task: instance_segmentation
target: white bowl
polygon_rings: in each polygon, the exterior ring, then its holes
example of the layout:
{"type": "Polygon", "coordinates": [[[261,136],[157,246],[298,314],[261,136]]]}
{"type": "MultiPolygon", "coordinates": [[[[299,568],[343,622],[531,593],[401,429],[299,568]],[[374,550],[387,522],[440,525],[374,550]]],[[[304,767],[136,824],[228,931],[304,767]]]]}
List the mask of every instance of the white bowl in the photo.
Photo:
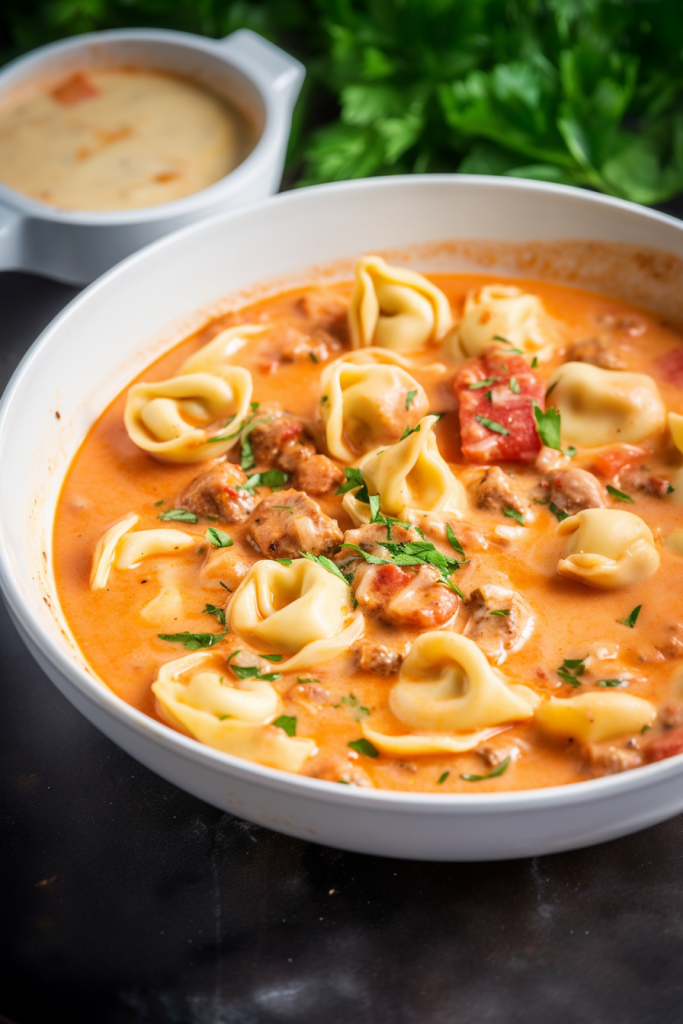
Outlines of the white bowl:
{"type": "Polygon", "coordinates": [[[451,795],[369,791],[278,772],[212,750],[142,714],[115,696],[88,671],[62,620],[51,571],[51,534],[55,504],[68,465],[91,422],[140,369],[197,323],[197,310],[220,307],[226,292],[248,294],[251,285],[270,279],[275,287],[306,278],[305,267],[341,259],[336,272],[346,276],[357,254],[397,248],[417,266],[520,272],[609,289],[682,320],[683,224],[665,216],[588,192],[519,180],[456,176],[379,179],[313,188],[278,196],[251,208],[203,221],[134,255],[76,298],[41,335],[18,368],[0,404],[0,585],[15,624],[35,658],[64,695],[113,741],[160,775],[215,806],[287,834],[351,850],[392,856],[440,860],[497,859],[540,854],[583,846],[636,831],[683,810],[683,756],[615,776],[561,787],[514,793],[451,795]],[[442,239],[470,239],[457,247],[432,245],[442,239]]]}
{"type": "Polygon", "coordinates": [[[65,74],[75,69],[130,65],[168,71],[187,76],[234,103],[252,122],[259,138],[253,150],[231,173],[207,188],[176,201],[130,211],[96,212],[62,209],[39,202],[0,183],[0,269],[28,270],[74,284],[87,284],[133,252],[167,234],[207,216],[263,198],[276,192],[280,184],[293,111],[305,74],[303,64],[250,30],[240,30],[218,41],[186,33],[151,29],[127,29],[79,35],[35,50],[7,64],[0,73],[0,99],[26,81],[65,74]]]}

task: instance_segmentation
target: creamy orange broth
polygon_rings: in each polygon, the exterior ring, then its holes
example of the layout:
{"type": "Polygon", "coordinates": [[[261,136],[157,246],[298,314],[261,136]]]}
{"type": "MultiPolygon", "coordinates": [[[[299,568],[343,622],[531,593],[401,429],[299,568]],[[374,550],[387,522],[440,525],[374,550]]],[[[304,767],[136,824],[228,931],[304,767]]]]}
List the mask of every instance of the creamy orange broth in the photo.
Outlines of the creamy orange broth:
{"type": "MultiPolygon", "coordinates": [[[[197,535],[196,551],[148,559],[136,569],[111,572],[106,590],[89,590],[91,560],[97,540],[117,519],[134,510],[141,516],[136,529],[157,528],[160,502],[169,509],[185,487],[207,464],[171,465],[157,461],[132,443],[123,425],[125,392],[109,406],[92,428],[74,460],[65,481],[55,520],[54,563],[60,601],[74,636],[94,672],[123,699],[150,716],[159,717],[150,687],[161,664],[186,655],[186,650],[157,638],[158,632],[218,632],[218,621],[200,611],[206,603],[223,605],[226,593],[199,574],[211,547],[203,537],[208,524],[167,523],[197,535]],[[145,622],[139,613],[157,595],[171,564],[181,568],[184,594],[183,613],[162,623],[145,622]]],[[[468,594],[491,566],[505,573],[533,607],[537,625],[522,649],[510,655],[500,670],[512,681],[526,683],[543,696],[571,697],[577,693],[555,674],[564,658],[584,658],[594,644],[618,646],[618,659],[600,663],[599,678],[629,674],[628,693],[651,700],[657,706],[681,700],[674,691],[675,660],[658,658],[655,645],[666,640],[668,625],[683,622],[683,593],[680,557],[660,544],[661,566],[644,584],[612,592],[590,588],[557,575],[557,521],[547,509],[539,507],[535,520],[511,543],[494,537],[493,528],[507,522],[498,513],[472,509],[467,519],[489,538],[489,547],[458,572],[456,583],[468,594]],[[639,604],[643,605],[635,630],[617,623],[639,604]]],[[[350,751],[347,744],[361,735],[353,710],[340,700],[351,693],[371,712],[369,723],[379,732],[406,732],[389,710],[386,697],[395,680],[356,670],[355,654],[350,653],[299,676],[318,678],[333,699],[315,712],[287,698],[297,676],[284,674],[274,685],[283,698],[284,714],[297,717],[297,735],[315,738],[319,751],[304,767],[303,774],[318,774],[334,757],[360,764],[374,786],[388,789],[445,792],[482,792],[551,786],[587,779],[593,775],[576,743],[547,740],[531,721],[505,728],[489,745],[506,750],[515,746],[520,754],[503,775],[475,784],[461,779],[461,773],[489,773],[477,752],[398,759],[382,756],[373,760],[350,751]]],[[[683,338],[654,315],[606,297],[534,281],[513,283],[539,296],[549,314],[559,322],[566,342],[594,336],[598,319],[607,315],[634,320],[646,328],[638,337],[617,329],[614,340],[629,346],[629,369],[654,375],[668,410],[683,411],[683,392],[659,375],[654,360],[680,345],[683,338]]],[[[322,367],[311,362],[283,364],[273,373],[263,366],[263,341],[255,338],[232,359],[252,372],[255,401],[280,401],[291,414],[315,418],[320,397],[318,378],[322,367]]],[[[305,288],[269,298],[212,322],[146,369],[140,379],[155,381],[173,376],[186,358],[226,327],[237,323],[288,322],[302,330],[316,325],[298,305],[305,288]]],[[[460,452],[457,409],[451,386],[454,369],[435,385],[429,372],[410,371],[428,392],[431,410],[446,413],[436,429],[440,451],[458,474],[465,469],[460,452]]],[[[660,542],[681,520],[681,507],[635,491],[633,505],[617,505],[642,517],[660,542]]],[[[448,296],[456,318],[469,289],[501,280],[484,275],[433,274],[428,277],[448,296]]],[[[666,442],[657,437],[643,443],[652,453],[649,466],[672,473],[666,442]]],[[[341,498],[330,495],[315,500],[347,530],[353,526],[341,507],[341,498]]],[[[398,629],[369,620],[365,635],[396,644],[398,629]]],[[[256,553],[244,543],[245,523],[224,527],[255,561],[256,553]]],[[[532,467],[509,463],[504,468],[520,480],[537,472],[532,467]]],[[[590,470],[595,454],[583,448],[572,464],[590,470]]],[[[559,355],[536,370],[546,380],[563,359],[559,355]]],[[[227,653],[241,646],[230,634],[216,650],[227,653]]],[[[437,348],[415,358],[424,365],[442,357],[437,348]]],[[[330,288],[347,301],[352,285],[344,284],[330,288]]],[[[481,477],[481,467],[468,467],[464,479],[481,477]]],[[[405,630],[405,638],[412,641],[418,631],[405,630]]]]}

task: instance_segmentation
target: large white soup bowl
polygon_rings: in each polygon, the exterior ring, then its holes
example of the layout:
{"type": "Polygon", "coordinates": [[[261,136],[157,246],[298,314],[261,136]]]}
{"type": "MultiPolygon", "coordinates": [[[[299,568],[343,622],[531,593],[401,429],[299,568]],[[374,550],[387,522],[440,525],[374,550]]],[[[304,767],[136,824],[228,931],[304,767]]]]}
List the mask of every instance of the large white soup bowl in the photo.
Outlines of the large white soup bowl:
{"type": "Polygon", "coordinates": [[[316,276],[305,268],[338,262],[330,277],[349,277],[353,259],[361,253],[383,251],[427,269],[473,269],[565,280],[632,298],[682,322],[683,225],[662,215],[588,192],[518,180],[457,176],[380,179],[313,188],[268,199],[251,209],[220,215],[168,237],[127,259],[77,297],[36,341],[11,380],[0,406],[0,585],[13,620],[34,657],[62,693],[114,742],[161,776],[219,808],[291,835],[351,850],[399,857],[444,860],[496,859],[542,854],[588,845],[632,832],[683,811],[683,756],[622,774],[567,786],[512,793],[452,795],[373,791],[282,773],[217,752],[145,716],[121,700],[93,675],[72,640],[59,607],[51,567],[51,537],[55,506],[66,471],[89,426],[113,398],[147,363],[201,322],[207,312],[228,308],[227,295],[248,297],[259,282],[272,282],[272,290],[316,276]]]}

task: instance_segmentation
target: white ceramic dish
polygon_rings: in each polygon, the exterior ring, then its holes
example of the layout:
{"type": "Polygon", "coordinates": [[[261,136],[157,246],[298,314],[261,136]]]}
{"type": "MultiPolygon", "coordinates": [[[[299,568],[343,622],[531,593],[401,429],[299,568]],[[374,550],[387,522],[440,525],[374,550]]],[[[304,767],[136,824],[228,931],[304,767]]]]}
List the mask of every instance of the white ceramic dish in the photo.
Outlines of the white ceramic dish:
{"type": "Polygon", "coordinates": [[[123,212],[95,212],[59,209],[26,197],[0,182],[0,269],[28,270],[74,284],[87,284],[125,257],[166,234],[209,215],[258,200],[276,192],[280,184],[294,106],[305,75],[303,64],[250,30],[241,30],[219,41],[181,32],[150,29],[132,30],[127,29],[82,35],[42,47],[6,65],[0,73],[0,99],[26,81],[65,74],[75,69],[127,65],[163,70],[185,75],[234,103],[252,121],[259,139],[254,149],[236,169],[212,186],[174,202],[123,212]]]}
{"type": "MultiPolygon", "coordinates": [[[[292,281],[303,268],[373,251],[416,245],[402,253],[418,267],[485,268],[575,281],[585,287],[593,280],[683,321],[683,224],[659,214],[587,192],[518,180],[437,176],[379,179],[320,187],[281,195],[253,207],[201,222],[132,256],[76,298],[39,338],[15,373],[0,405],[0,585],[13,619],[33,655],[62,693],[111,739],[158,774],[217,807],[291,835],[352,850],[392,856],[441,860],[497,859],[541,854],[587,845],[635,831],[683,811],[683,760],[681,756],[620,775],[563,787],[516,793],[457,795],[428,795],[364,790],[282,773],[217,753],[147,717],[125,704],[88,672],[62,621],[50,571],[51,524],[61,482],[73,455],[92,421],[135,373],[197,321],[192,315],[226,295],[270,278],[278,285],[292,281]],[[462,245],[439,247],[429,243],[456,238],[472,240],[462,245]]],[[[350,263],[337,269],[348,277],[350,263]]]]}

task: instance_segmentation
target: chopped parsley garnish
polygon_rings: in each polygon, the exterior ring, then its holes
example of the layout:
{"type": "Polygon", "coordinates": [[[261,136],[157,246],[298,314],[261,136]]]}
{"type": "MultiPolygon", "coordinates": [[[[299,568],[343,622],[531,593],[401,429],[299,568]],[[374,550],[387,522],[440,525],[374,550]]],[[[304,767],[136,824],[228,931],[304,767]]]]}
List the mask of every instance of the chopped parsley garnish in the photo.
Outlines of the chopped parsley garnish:
{"type": "Polygon", "coordinates": [[[513,376],[510,380],[509,385],[510,390],[515,394],[520,394],[520,387],[516,377],[513,376]]]}
{"type": "Polygon", "coordinates": [[[347,696],[341,696],[341,704],[348,708],[350,711],[354,720],[359,721],[364,717],[371,714],[370,709],[360,704],[360,702],[356,696],[352,693],[347,696]]]}
{"type": "Polygon", "coordinates": [[[642,605],[636,606],[627,617],[623,619],[615,620],[620,624],[622,624],[630,628],[634,628],[642,607],[642,605]]]}
{"type": "Polygon", "coordinates": [[[280,728],[290,737],[294,736],[296,732],[297,718],[292,716],[281,715],[271,723],[274,726],[280,728]]]}
{"type": "Polygon", "coordinates": [[[557,408],[551,407],[544,413],[534,401],[533,409],[539,435],[543,444],[546,446],[556,450],[561,451],[560,441],[561,423],[561,416],[557,408]]]}
{"type": "Polygon", "coordinates": [[[306,684],[310,683],[315,684],[320,684],[320,679],[313,677],[297,677],[297,682],[300,684],[306,684]]]}
{"type": "Polygon", "coordinates": [[[206,604],[201,613],[215,615],[222,626],[226,626],[225,610],[212,604],[206,604]]]}
{"type": "Polygon", "coordinates": [[[443,583],[464,599],[462,592],[449,579],[450,574],[463,564],[458,560],[442,553],[429,541],[420,540],[398,543],[387,541],[382,542],[382,546],[389,551],[390,557],[381,557],[367,553],[359,546],[346,543],[341,546],[357,551],[369,564],[382,565],[393,564],[399,566],[431,565],[435,566],[441,575],[443,583]]]}
{"type": "Polygon", "coordinates": [[[581,659],[563,659],[563,669],[574,672],[577,677],[583,675],[585,668],[585,658],[581,659]]]}
{"type": "Polygon", "coordinates": [[[381,498],[379,494],[374,495],[369,495],[368,502],[371,514],[371,523],[377,522],[380,515],[381,498]]]}
{"type": "Polygon", "coordinates": [[[559,383],[559,378],[549,386],[545,393],[545,399],[547,400],[548,398],[559,383]]]}
{"type": "Polygon", "coordinates": [[[505,617],[510,615],[510,609],[497,609],[490,611],[490,614],[494,616],[505,616],[505,617]]]}
{"type": "Polygon", "coordinates": [[[157,518],[163,521],[176,521],[194,524],[196,524],[198,520],[197,515],[193,512],[182,509],[175,508],[160,514],[157,518]]]}
{"type": "Polygon", "coordinates": [[[645,725],[644,725],[640,731],[642,735],[653,727],[647,724],[645,725]]]}
{"type": "Polygon", "coordinates": [[[379,756],[379,752],[375,746],[369,740],[362,738],[357,740],[348,742],[347,746],[358,753],[372,758],[376,758],[379,756]]]}
{"type": "Polygon", "coordinates": [[[158,508],[164,505],[166,501],[166,499],[162,499],[154,503],[154,508],[158,508]]]}
{"type": "Polygon", "coordinates": [[[546,495],[541,498],[533,498],[534,503],[542,505],[548,505],[550,501],[550,495],[546,495]]]}
{"type": "Polygon", "coordinates": [[[303,557],[327,570],[329,572],[339,578],[345,585],[349,585],[348,581],[337,566],[330,559],[325,556],[317,556],[310,552],[306,552],[300,551],[299,554],[303,557]]]}
{"type": "Polygon", "coordinates": [[[399,440],[401,441],[405,439],[414,433],[420,432],[420,424],[418,423],[415,427],[411,428],[407,424],[399,440]]]}
{"type": "Polygon", "coordinates": [[[339,487],[335,494],[340,495],[355,489],[360,488],[356,497],[358,501],[368,503],[368,493],[361,469],[350,467],[345,467],[346,482],[339,487]]]}
{"type": "Polygon", "coordinates": [[[185,632],[173,634],[157,634],[159,638],[167,642],[181,643],[187,650],[192,651],[211,647],[220,642],[227,634],[227,630],[218,634],[185,632]]]}
{"type": "Polygon", "coordinates": [[[318,364],[319,362],[318,358],[317,357],[313,351],[309,351],[309,356],[311,360],[314,364],[318,364]]]}
{"type": "Polygon", "coordinates": [[[489,387],[501,379],[498,377],[491,377],[478,382],[476,382],[468,386],[468,390],[475,390],[480,389],[485,387],[489,387]]]}
{"type": "Polygon", "coordinates": [[[282,510],[286,510],[291,514],[293,514],[294,510],[292,506],[284,505],[272,505],[271,508],[281,509],[282,510]]]}
{"type": "Polygon", "coordinates": [[[492,339],[492,340],[502,342],[508,345],[512,345],[513,343],[508,339],[500,335],[494,335],[492,339]]]}
{"type": "Polygon", "coordinates": [[[251,401],[250,404],[250,410],[253,415],[258,409],[260,405],[260,402],[256,401],[251,401]]]}
{"type": "Polygon", "coordinates": [[[536,368],[538,367],[538,357],[534,356],[531,363],[531,368],[535,369],[536,368]]]}
{"type": "MultiPolygon", "coordinates": [[[[243,426],[243,422],[240,422],[232,433],[226,434],[219,434],[207,439],[207,443],[216,443],[231,440],[238,436],[243,426]]],[[[232,423],[236,415],[232,415],[227,421],[225,425],[226,428],[232,423]]]]}
{"type": "Polygon", "coordinates": [[[570,672],[563,668],[558,668],[556,671],[561,680],[570,685],[574,687],[577,687],[581,685],[580,681],[573,675],[570,672]]]}
{"type": "Polygon", "coordinates": [[[444,771],[438,779],[436,783],[440,785],[442,784],[447,780],[450,775],[450,771],[444,771]]]}
{"type": "Polygon", "coordinates": [[[508,756],[492,771],[486,775],[477,775],[466,773],[460,775],[462,779],[469,782],[478,782],[493,778],[500,776],[505,772],[511,761],[511,756],[508,756]]]}
{"type": "Polygon", "coordinates": [[[405,407],[407,412],[409,410],[417,394],[417,390],[416,389],[408,391],[406,398],[405,407]]]}
{"type": "Polygon", "coordinates": [[[323,395],[321,399],[321,405],[325,406],[329,402],[329,398],[328,395],[323,395]]]}
{"type": "Polygon", "coordinates": [[[494,335],[492,340],[501,342],[505,344],[513,347],[507,350],[511,354],[516,354],[523,355],[522,350],[518,348],[513,346],[513,343],[509,340],[503,337],[498,335],[494,335]]]}
{"type": "Polygon", "coordinates": [[[608,494],[618,501],[628,503],[634,503],[634,499],[628,494],[607,483],[606,488],[608,494]]]}
{"type": "Polygon", "coordinates": [[[568,518],[568,513],[560,509],[552,502],[550,502],[549,507],[550,511],[554,514],[558,521],[561,522],[567,518],[568,518]]]}
{"type": "Polygon", "coordinates": [[[424,538],[422,531],[417,527],[413,527],[411,523],[384,516],[379,510],[380,502],[380,495],[368,497],[372,515],[370,522],[373,524],[385,525],[387,529],[387,539],[391,541],[391,530],[393,526],[400,526],[407,530],[413,528],[424,538]]]}
{"type": "Polygon", "coordinates": [[[483,416],[476,415],[475,418],[478,423],[490,430],[501,435],[509,435],[510,431],[498,422],[483,416]]]}
{"type": "Polygon", "coordinates": [[[233,593],[233,592],[224,582],[220,581],[219,580],[219,585],[229,593],[233,593]]]}
{"type": "Polygon", "coordinates": [[[255,463],[255,459],[249,438],[250,434],[256,426],[272,421],[272,417],[263,417],[258,419],[251,418],[244,427],[242,431],[241,444],[241,465],[243,470],[253,469],[255,463]]]}
{"type": "Polygon", "coordinates": [[[516,510],[512,508],[508,507],[504,507],[502,510],[503,515],[510,518],[514,519],[518,522],[523,526],[525,525],[525,519],[523,514],[516,510]]]}
{"type": "Polygon", "coordinates": [[[263,486],[267,486],[274,490],[278,490],[286,483],[289,478],[289,474],[278,469],[271,469],[261,473],[257,473],[250,476],[245,483],[236,485],[237,489],[252,491],[257,487],[263,486]]]}
{"type": "Polygon", "coordinates": [[[262,658],[272,662],[278,663],[282,660],[283,656],[282,654],[260,654],[259,656],[262,658]]]}
{"type": "Polygon", "coordinates": [[[452,548],[461,556],[464,562],[466,559],[465,553],[461,544],[449,523],[446,523],[446,530],[447,538],[452,548]]]}
{"type": "Polygon", "coordinates": [[[208,527],[206,534],[206,539],[210,541],[213,546],[219,548],[227,548],[233,546],[233,540],[226,532],[214,527],[208,527]]]}
{"type": "Polygon", "coordinates": [[[287,567],[292,565],[292,561],[294,561],[290,558],[279,558],[281,559],[276,559],[277,562],[282,565],[287,567]]]}
{"type": "Polygon", "coordinates": [[[615,687],[622,686],[626,685],[625,681],[617,678],[612,678],[608,679],[600,680],[597,683],[598,686],[603,687],[615,687]]]}
{"type": "Polygon", "coordinates": [[[485,392],[485,398],[491,405],[492,403],[492,394],[491,390],[489,390],[485,392]]]}
{"type": "Polygon", "coordinates": [[[227,661],[231,669],[240,680],[255,679],[264,681],[273,682],[281,678],[281,673],[274,672],[272,673],[262,673],[260,669],[256,666],[238,666],[231,663],[233,658],[241,651],[236,649],[230,656],[227,661]]]}

